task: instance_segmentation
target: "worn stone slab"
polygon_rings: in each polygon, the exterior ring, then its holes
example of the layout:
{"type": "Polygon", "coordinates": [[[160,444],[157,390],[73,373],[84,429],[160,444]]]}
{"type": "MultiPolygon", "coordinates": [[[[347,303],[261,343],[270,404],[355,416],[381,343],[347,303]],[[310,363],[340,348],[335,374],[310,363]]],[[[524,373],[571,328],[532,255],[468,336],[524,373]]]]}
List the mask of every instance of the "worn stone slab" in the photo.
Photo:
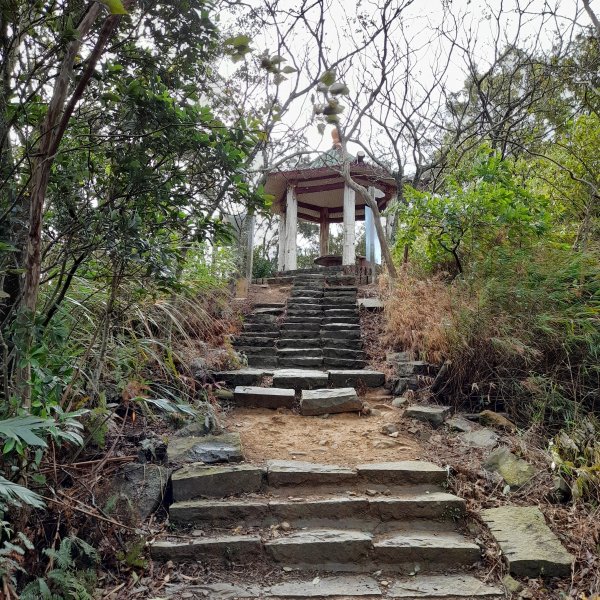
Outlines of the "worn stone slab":
{"type": "Polygon", "coordinates": [[[382,595],[377,581],[371,577],[359,575],[348,575],[346,576],[320,577],[309,581],[294,581],[276,584],[265,590],[267,597],[290,598],[357,597],[364,596],[377,597],[382,595]]]}
{"type": "Polygon", "coordinates": [[[164,598],[182,598],[181,594],[186,592],[193,595],[189,597],[196,600],[202,598],[207,598],[210,600],[237,600],[251,598],[262,598],[269,597],[259,585],[255,584],[234,584],[223,582],[199,585],[179,584],[173,584],[165,586],[164,598]]]}
{"type": "Polygon", "coordinates": [[[250,368],[246,368],[244,369],[216,372],[214,376],[217,381],[222,381],[227,385],[233,387],[239,385],[253,385],[260,382],[262,378],[273,373],[264,369],[250,368]]]}
{"type": "Polygon", "coordinates": [[[313,529],[304,531],[299,531],[287,536],[271,540],[265,543],[265,549],[272,559],[278,562],[290,564],[313,565],[320,565],[328,563],[357,563],[367,558],[372,546],[372,534],[361,531],[330,529],[313,529]]]}
{"type": "Polygon", "coordinates": [[[468,446],[483,448],[492,448],[497,444],[499,439],[497,434],[491,430],[486,428],[464,432],[460,437],[461,441],[468,446]]]}
{"type": "Polygon", "coordinates": [[[374,311],[383,310],[384,304],[382,300],[378,298],[358,298],[357,300],[358,306],[364,309],[374,311]]]}
{"type": "Polygon", "coordinates": [[[235,494],[258,492],[262,487],[264,470],[251,465],[209,466],[201,464],[190,464],[172,474],[173,495],[175,501],[187,500],[203,496],[208,497],[224,497],[235,494]]]}
{"type": "Polygon", "coordinates": [[[371,483],[394,484],[441,484],[446,481],[448,475],[446,470],[432,463],[424,461],[400,461],[396,462],[376,463],[361,464],[356,467],[359,478],[371,483]]]}
{"type": "Polygon", "coordinates": [[[483,510],[481,515],[501,549],[506,560],[511,573],[520,577],[556,576],[560,577],[569,575],[575,558],[563,547],[559,539],[546,524],[543,514],[537,507],[528,507],[506,506],[504,507],[483,510]]]}
{"type": "Polygon", "coordinates": [[[198,499],[175,502],[169,508],[169,522],[182,524],[197,523],[205,523],[217,527],[235,523],[243,523],[247,525],[259,525],[269,516],[269,507],[266,501],[256,500],[244,498],[245,499],[212,500],[198,499]]]}
{"type": "Polygon", "coordinates": [[[348,369],[361,370],[365,368],[367,364],[365,360],[354,358],[343,359],[343,358],[324,357],[323,364],[323,369],[341,369],[343,368],[348,369]]]}
{"type": "Polygon", "coordinates": [[[435,563],[436,567],[442,565],[446,567],[472,564],[480,560],[481,552],[479,546],[467,540],[455,532],[426,530],[428,531],[405,531],[397,533],[384,534],[374,540],[375,561],[386,564],[412,564],[435,563]]]}
{"type": "Polygon", "coordinates": [[[301,461],[272,460],[267,462],[267,480],[269,485],[275,487],[287,485],[292,485],[311,484],[316,485],[338,483],[350,481],[356,479],[356,472],[350,468],[334,465],[313,463],[301,461]]]}
{"type": "Polygon", "coordinates": [[[293,368],[312,368],[321,367],[323,361],[322,356],[312,357],[290,356],[292,357],[279,356],[278,360],[279,362],[279,366],[293,368]]]}
{"type": "Polygon", "coordinates": [[[413,494],[398,497],[390,496],[384,496],[369,498],[370,511],[378,518],[384,521],[395,520],[402,520],[408,518],[425,518],[438,519],[442,518],[449,519],[459,517],[465,511],[465,500],[454,495],[442,492],[433,492],[429,493],[413,494]]]}
{"type": "Polygon", "coordinates": [[[329,331],[346,330],[360,330],[360,325],[358,324],[344,323],[332,322],[322,324],[321,329],[329,331]]]}
{"type": "Polygon", "coordinates": [[[205,537],[182,541],[157,541],[150,546],[150,553],[153,559],[167,561],[200,560],[220,558],[225,558],[229,561],[248,561],[255,560],[263,554],[263,548],[261,540],[258,536],[249,535],[247,536],[227,536],[205,537]]]}
{"type": "Polygon", "coordinates": [[[507,447],[502,447],[490,453],[482,465],[487,470],[499,473],[510,487],[512,489],[517,489],[528,483],[536,474],[535,468],[524,460],[511,453],[507,447]]]}
{"type": "Polygon", "coordinates": [[[460,415],[456,415],[446,420],[446,425],[451,431],[455,431],[467,433],[472,431],[474,427],[473,423],[464,417],[460,415]]]}
{"type": "Polygon", "coordinates": [[[362,518],[366,514],[369,508],[369,502],[366,498],[350,497],[332,497],[334,498],[314,499],[307,498],[302,502],[294,502],[287,499],[278,499],[269,501],[269,508],[273,516],[282,521],[289,521],[307,519],[339,519],[362,518]]]}
{"type": "Polygon", "coordinates": [[[446,418],[450,413],[450,407],[442,406],[431,406],[415,405],[406,409],[405,416],[429,423],[434,426],[437,427],[443,424],[446,418]]]}
{"type": "MultiPolygon", "coordinates": [[[[353,349],[334,347],[324,347],[322,350],[323,356],[330,358],[349,358],[355,360],[366,360],[366,353],[361,349],[353,349]]],[[[353,387],[351,380],[347,383],[341,383],[344,387],[349,386],[353,387]]],[[[380,387],[376,385],[371,387],[380,387]]],[[[330,380],[331,382],[331,375],[330,380]]]]}
{"type": "Polygon", "coordinates": [[[179,464],[197,462],[212,463],[235,462],[242,462],[243,456],[240,435],[236,432],[198,437],[192,436],[188,437],[170,438],[167,449],[170,463],[179,464]]]}
{"type": "Polygon", "coordinates": [[[234,402],[239,405],[272,409],[293,407],[295,400],[295,393],[293,389],[289,388],[267,388],[251,386],[237,386],[234,391],[234,402]]]}
{"type": "MultiPolygon", "coordinates": [[[[345,324],[344,327],[345,328],[333,330],[321,330],[321,339],[335,340],[339,339],[348,340],[360,340],[361,336],[360,328],[352,329],[348,329],[345,324]]],[[[347,327],[354,327],[352,324],[347,327]]]]}
{"type": "Polygon", "coordinates": [[[311,339],[301,338],[294,338],[290,339],[286,338],[278,339],[277,345],[278,349],[293,348],[321,348],[321,340],[318,338],[311,339]]]}
{"type": "Polygon", "coordinates": [[[329,380],[329,384],[337,386],[350,386],[354,387],[360,383],[368,387],[374,388],[383,386],[385,383],[385,374],[377,371],[364,369],[348,369],[344,370],[328,370],[329,380]]]}
{"type": "Polygon", "coordinates": [[[363,403],[358,397],[354,388],[342,388],[328,389],[307,390],[302,391],[300,403],[300,414],[307,416],[359,411],[363,408],[363,403]]]}
{"type": "Polygon", "coordinates": [[[466,600],[470,598],[490,599],[495,598],[504,598],[504,593],[500,588],[488,585],[471,576],[463,575],[443,574],[445,575],[427,575],[407,578],[396,582],[389,588],[389,597],[409,600],[441,598],[445,600],[449,598],[462,598],[466,600]]]}
{"type": "Polygon", "coordinates": [[[273,385],[277,387],[290,388],[297,390],[318,388],[327,385],[328,381],[328,375],[325,371],[305,369],[280,369],[273,372],[273,385]]]}

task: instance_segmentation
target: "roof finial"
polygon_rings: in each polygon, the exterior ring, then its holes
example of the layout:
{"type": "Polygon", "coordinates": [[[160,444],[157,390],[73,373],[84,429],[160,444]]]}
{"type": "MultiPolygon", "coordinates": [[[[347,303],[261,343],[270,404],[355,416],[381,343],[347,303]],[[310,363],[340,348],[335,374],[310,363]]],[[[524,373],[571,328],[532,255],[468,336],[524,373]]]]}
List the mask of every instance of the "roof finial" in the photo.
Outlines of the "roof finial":
{"type": "Polygon", "coordinates": [[[336,149],[341,149],[342,146],[339,134],[337,127],[334,127],[331,132],[331,134],[333,142],[333,148],[336,149]]]}

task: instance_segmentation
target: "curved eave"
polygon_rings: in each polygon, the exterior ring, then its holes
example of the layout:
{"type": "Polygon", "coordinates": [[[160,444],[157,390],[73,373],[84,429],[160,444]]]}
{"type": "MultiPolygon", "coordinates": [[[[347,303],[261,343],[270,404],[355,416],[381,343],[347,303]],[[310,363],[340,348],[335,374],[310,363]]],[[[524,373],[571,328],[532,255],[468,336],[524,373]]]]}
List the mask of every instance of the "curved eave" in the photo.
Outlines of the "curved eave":
{"type": "MultiPolygon", "coordinates": [[[[298,218],[318,222],[320,213],[324,209],[328,209],[332,213],[328,221],[333,222],[342,221],[338,214],[343,206],[343,198],[344,180],[339,171],[331,167],[321,167],[312,169],[302,169],[274,172],[268,175],[264,191],[274,197],[273,210],[278,213],[285,212],[285,201],[287,189],[290,184],[295,185],[298,202],[298,218]]],[[[380,210],[384,209],[396,194],[397,188],[395,180],[386,172],[376,169],[369,165],[362,165],[354,163],[350,167],[350,173],[355,181],[366,187],[372,186],[381,191],[377,200],[380,210]]],[[[364,219],[364,202],[357,196],[356,211],[356,218],[360,220],[364,219]]]]}

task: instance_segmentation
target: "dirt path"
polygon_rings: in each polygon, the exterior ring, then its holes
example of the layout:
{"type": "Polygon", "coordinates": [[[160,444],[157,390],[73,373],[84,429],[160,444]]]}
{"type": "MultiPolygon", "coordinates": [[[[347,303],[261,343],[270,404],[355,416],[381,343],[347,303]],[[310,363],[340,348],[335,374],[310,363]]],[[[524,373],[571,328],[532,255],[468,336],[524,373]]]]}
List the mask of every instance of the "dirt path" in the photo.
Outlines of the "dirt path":
{"type": "Polygon", "coordinates": [[[326,418],[301,416],[289,410],[274,411],[265,409],[234,409],[225,416],[225,429],[240,432],[245,456],[250,462],[259,463],[272,459],[309,461],[350,466],[367,462],[388,462],[423,458],[423,450],[411,435],[401,430],[395,438],[382,432],[382,427],[387,424],[397,424],[399,419],[398,410],[392,407],[389,400],[380,400],[374,403],[371,399],[370,403],[376,414],[367,416],[350,413],[331,415],[326,418]]]}

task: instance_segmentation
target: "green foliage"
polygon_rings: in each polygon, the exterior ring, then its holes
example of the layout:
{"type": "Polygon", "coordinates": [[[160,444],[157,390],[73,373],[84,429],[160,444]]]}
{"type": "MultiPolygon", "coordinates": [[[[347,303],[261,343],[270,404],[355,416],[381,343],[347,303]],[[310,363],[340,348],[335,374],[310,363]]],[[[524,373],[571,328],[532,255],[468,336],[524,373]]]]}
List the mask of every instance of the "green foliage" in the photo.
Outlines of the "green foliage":
{"type": "Polygon", "coordinates": [[[446,266],[449,260],[453,261],[455,271],[461,273],[474,262],[501,247],[520,248],[530,244],[548,230],[549,218],[543,198],[533,194],[517,181],[514,172],[514,165],[484,146],[478,150],[472,162],[449,177],[443,193],[423,192],[407,186],[405,190],[406,203],[397,203],[392,208],[399,220],[400,224],[397,235],[397,251],[403,252],[405,246],[421,245],[429,270],[446,266]]]}
{"type": "Polygon", "coordinates": [[[261,251],[261,248],[255,247],[253,253],[253,265],[252,278],[264,278],[271,277],[275,274],[277,267],[275,260],[264,256],[261,251]]]}
{"type": "Polygon", "coordinates": [[[43,550],[45,554],[54,561],[56,567],[50,571],[45,578],[39,578],[26,586],[21,593],[20,597],[24,600],[60,600],[64,599],[83,600],[93,600],[93,593],[96,581],[96,576],[94,568],[98,560],[98,555],[96,550],[84,541],[76,537],[67,537],[62,540],[58,550],[50,549],[43,550]]]}

